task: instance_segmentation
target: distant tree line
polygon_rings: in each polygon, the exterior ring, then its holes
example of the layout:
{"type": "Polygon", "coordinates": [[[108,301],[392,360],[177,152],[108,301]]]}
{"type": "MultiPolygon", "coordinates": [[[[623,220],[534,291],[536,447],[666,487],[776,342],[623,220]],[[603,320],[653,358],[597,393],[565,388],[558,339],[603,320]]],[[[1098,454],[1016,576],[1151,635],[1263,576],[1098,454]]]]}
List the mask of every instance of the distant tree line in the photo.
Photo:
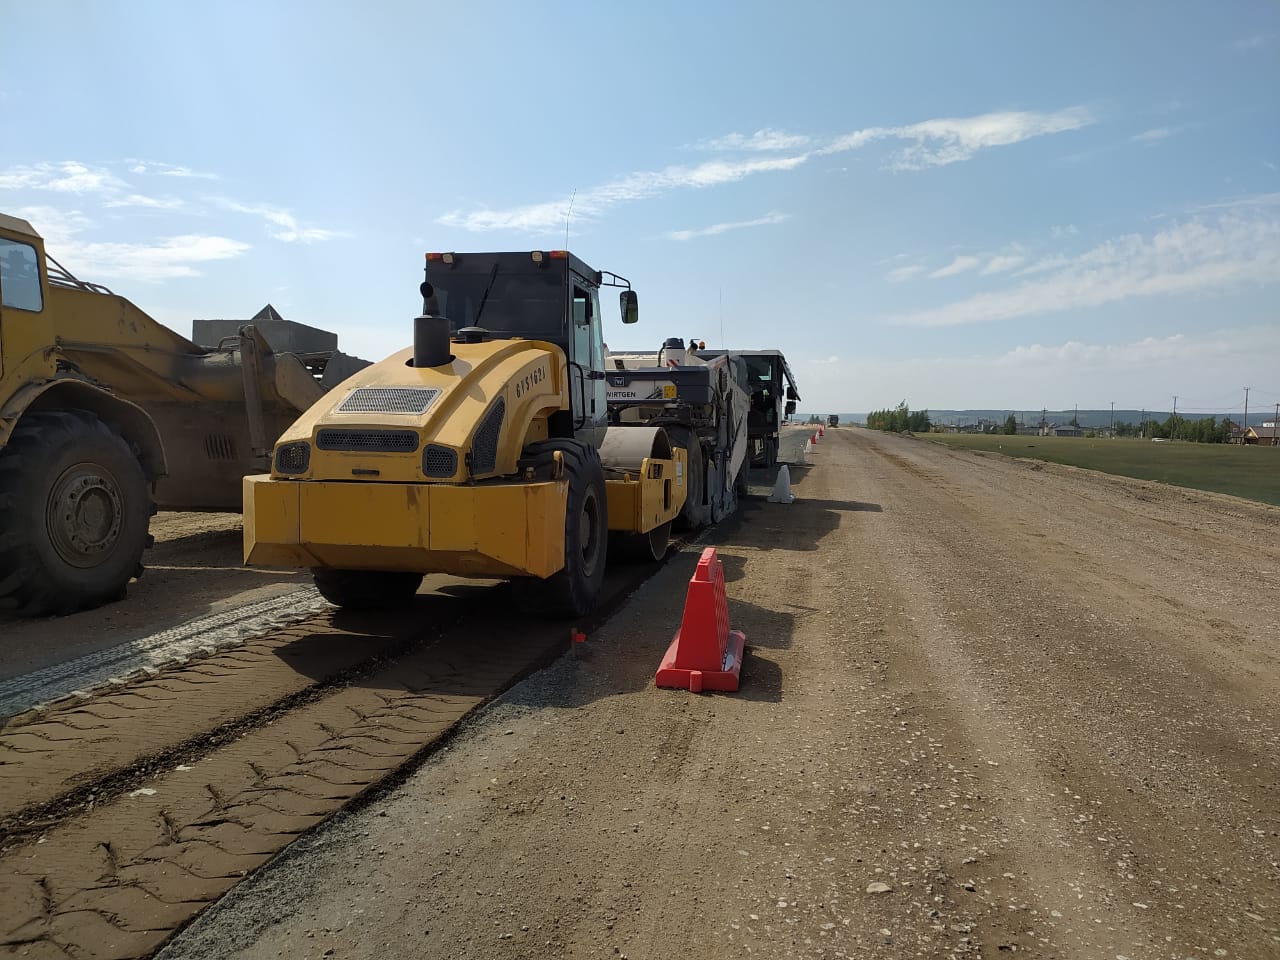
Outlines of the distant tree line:
{"type": "Polygon", "coordinates": [[[1130,430],[1125,435],[1120,432],[1120,424],[1116,424],[1116,435],[1141,436],[1147,438],[1161,438],[1203,443],[1225,443],[1231,440],[1232,432],[1237,426],[1228,418],[1224,418],[1220,423],[1213,417],[1190,419],[1171,415],[1165,421],[1149,420],[1141,425],[1124,424],[1130,430]]]}
{"type": "Polygon", "coordinates": [[[891,432],[909,431],[914,432],[929,432],[931,425],[928,410],[911,411],[904,399],[892,410],[887,409],[870,412],[867,416],[866,424],[868,428],[891,432]]]}

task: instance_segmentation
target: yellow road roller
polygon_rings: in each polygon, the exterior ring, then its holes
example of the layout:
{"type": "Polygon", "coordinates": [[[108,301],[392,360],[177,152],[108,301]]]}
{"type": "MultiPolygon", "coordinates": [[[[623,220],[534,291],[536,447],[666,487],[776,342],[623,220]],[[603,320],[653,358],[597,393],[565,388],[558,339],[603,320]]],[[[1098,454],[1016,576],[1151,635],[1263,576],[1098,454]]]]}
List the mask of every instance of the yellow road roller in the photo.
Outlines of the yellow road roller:
{"type": "Polygon", "coordinates": [[[622,322],[638,320],[638,296],[624,277],[594,269],[566,250],[495,253],[427,253],[422,312],[413,322],[413,345],[356,374],[309,409],[276,441],[270,474],[244,478],[244,554],[247,564],[311,568],[320,593],[340,607],[365,608],[404,603],[417,592],[425,573],[511,578],[516,599],[523,607],[553,614],[580,615],[594,606],[610,553],[660,560],[686,496],[686,451],[674,449],[663,427],[609,425],[599,288],[619,287],[622,322]]]}

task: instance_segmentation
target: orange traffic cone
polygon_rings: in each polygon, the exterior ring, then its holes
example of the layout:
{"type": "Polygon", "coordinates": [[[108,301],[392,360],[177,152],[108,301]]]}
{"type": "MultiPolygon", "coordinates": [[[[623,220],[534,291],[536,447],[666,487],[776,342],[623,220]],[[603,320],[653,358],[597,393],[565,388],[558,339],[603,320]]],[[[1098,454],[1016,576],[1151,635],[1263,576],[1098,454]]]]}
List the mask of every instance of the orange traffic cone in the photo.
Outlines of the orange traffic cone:
{"type": "Polygon", "coordinates": [[[682,623],[667,651],[655,676],[657,687],[684,688],[696,693],[705,690],[732,692],[738,690],[746,639],[744,633],[730,629],[722,565],[713,547],[708,547],[703,552],[689,585],[682,623]]]}
{"type": "Polygon", "coordinates": [[[819,429],[818,434],[821,438],[821,436],[825,436],[825,431],[824,427],[820,426],[819,429]]]}

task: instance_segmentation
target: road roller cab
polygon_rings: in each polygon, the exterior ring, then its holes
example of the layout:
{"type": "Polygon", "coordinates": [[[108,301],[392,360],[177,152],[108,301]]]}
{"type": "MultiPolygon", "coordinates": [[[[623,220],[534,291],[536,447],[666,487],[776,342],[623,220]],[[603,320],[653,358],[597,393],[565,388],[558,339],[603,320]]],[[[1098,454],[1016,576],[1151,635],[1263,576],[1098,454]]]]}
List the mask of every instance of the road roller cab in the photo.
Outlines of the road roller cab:
{"type": "Polygon", "coordinates": [[[623,322],[637,320],[637,298],[626,279],[590,268],[566,250],[517,253],[427,253],[422,315],[413,321],[414,344],[361,372],[305,413],[276,443],[271,475],[246,478],[244,491],[246,563],[310,567],[324,596],[343,606],[377,606],[408,599],[428,572],[514,579],[518,598],[531,607],[576,614],[589,610],[599,590],[612,533],[614,550],[659,559],[665,552],[671,523],[685,501],[685,458],[660,427],[608,427],[599,288],[619,286],[623,322]]]}

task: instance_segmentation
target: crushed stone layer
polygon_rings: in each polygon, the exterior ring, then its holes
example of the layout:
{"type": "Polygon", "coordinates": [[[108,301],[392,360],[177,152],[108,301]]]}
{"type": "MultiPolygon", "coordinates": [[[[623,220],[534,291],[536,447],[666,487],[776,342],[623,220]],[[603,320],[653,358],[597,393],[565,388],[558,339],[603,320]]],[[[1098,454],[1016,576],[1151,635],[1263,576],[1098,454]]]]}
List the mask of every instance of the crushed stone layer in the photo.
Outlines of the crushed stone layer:
{"type": "Polygon", "coordinates": [[[414,620],[384,616],[353,617],[331,612],[172,670],[120,684],[57,710],[34,714],[0,732],[0,838],[13,831],[30,832],[34,825],[14,820],[23,810],[45,804],[146,759],[163,755],[323,683],[415,636],[421,628],[414,620]]]}
{"type": "Polygon", "coordinates": [[[751,504],[744,518],[711,534],[725,564],[731,622],[749,638],[739,694],[699,695],[654,689],[651,677],[676,625],[692,558],[667,565],[581,651],[513,688],[388,796],[319,830],[231,894],[164,949],[164,960],[296,956],[349,958],[804,957],[1272,958],[1280,954],[1280,635],[1275,606],[1258,602],[1257,585],[1280,579],[1280,510],[1191,491],[957,452],[919,441],[844,428],[825,432],[807,467],[792,467],[796,505],[751,504]]]}
{"type": "Polygon", "coordinates": [[[91,689],[110,680],[120,680],[137,671],[187,660],[199,653],[225,649],[317,615],[332,608],[314,588],[303,588],[191,620],[178,626],[124,640],[112,647],[0,681],[0,718],[10,717],[70,694],[91,689]]]}
{"type": "Polygon", "coordinates": [[[463,716],[565,645],[565,630],[546,627],[524,638],[482,622],[413,652],[367,678],[293,710],[219,748],[146,778],[136,789],[48,829],[35,840],[0,855],[0,903],[7,904],[0,926],[0,955],[66,955],[81,958],[128,958],[148,956],[190,917],[264,863],[295,838],[353,800],[450,730],[463,716]],[[489,626],[480,639],[472,631],[489,626]]]}

